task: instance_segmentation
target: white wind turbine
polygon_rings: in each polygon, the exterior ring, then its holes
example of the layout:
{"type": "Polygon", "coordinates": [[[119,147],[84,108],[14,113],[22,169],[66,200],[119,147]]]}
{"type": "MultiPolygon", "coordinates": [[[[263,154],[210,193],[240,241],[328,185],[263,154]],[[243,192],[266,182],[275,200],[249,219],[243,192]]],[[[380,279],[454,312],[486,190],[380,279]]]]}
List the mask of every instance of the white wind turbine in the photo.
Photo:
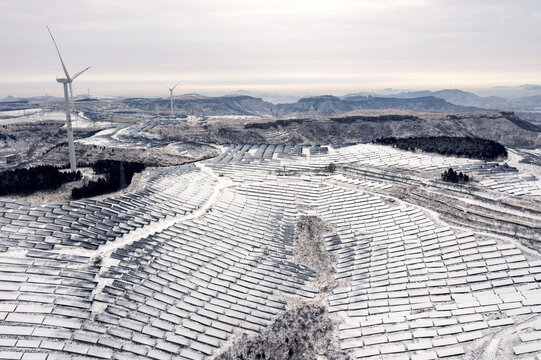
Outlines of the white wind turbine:
{"type": "Polygon", "coordinates": [[[47,29],[51,37],[57,52],[60,59],[63,70],[66,77],[64,78],[57,78],[56,81],[63,84],[65,101],[66,118],[68,139],[69,152],[70,170],[74,172],[76,169],[75,148],[74,144],[72,123],[71,122],[71,112],[70,108],[73,108],[73,101],[72,82],[79,76],[90,68],[90,66],[83,70],[77,73],[72,77],[70,77],[62,58],[55,40],[48,26],[47,25],[47,29]],[[69,88],[69,95],[68,92],[68,86],[69,88]]]}
{"type": "Polygon", "coordinates": [[[179,81],[171,88],[169,88],[170,94],[171,113],[171,118],[175,117],[174,116],[173,96],[173,90],[183,81],[179,81]]]}

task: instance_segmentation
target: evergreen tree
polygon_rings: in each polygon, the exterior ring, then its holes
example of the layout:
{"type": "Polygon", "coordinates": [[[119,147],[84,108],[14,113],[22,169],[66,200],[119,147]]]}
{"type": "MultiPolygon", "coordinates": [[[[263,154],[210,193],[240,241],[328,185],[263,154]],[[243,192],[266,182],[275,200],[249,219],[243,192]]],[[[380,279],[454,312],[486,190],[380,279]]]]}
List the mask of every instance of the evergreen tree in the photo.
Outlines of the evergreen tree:
{"type": "Polygon", "coordinates": [[[375,144],[389,145],[399,148],[403,150],[414,151],[418,150],[436,153],[448,156],[462,156],[470,158],[485,160],[489,161],[494,159],[507,157],[508,153],[504,146],[494,141],[480,138],[462,137],[437,136],[433,137],[419,137],[397,138],[393,137],[383,138],[379,138],[373,141],[375,144]]]}

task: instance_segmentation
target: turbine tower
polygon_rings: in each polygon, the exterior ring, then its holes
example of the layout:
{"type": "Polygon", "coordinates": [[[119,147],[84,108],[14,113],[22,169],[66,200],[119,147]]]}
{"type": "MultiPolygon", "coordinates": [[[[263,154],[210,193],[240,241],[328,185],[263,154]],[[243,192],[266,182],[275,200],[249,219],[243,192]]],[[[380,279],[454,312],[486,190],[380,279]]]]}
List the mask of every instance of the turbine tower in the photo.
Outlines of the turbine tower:
{"type": "Polygon", "coordinates": [[[77,73],[72,77],[70,77],[62,58],[55,40],[48,26],[47,25],[47,29],[51,37],[57,52],[60,59],[63,70],[66,77],[64,78],[56,78],[57,82],[62,83],[64,91],[66,116],[69,152],[70,170],[75,173],[76,169],[75,146],[74,147],[73,130],[71,120],[71,110],[73,107],[73,101],[72,82],[79,76],[90,68],[90,66],[83,70],[77,73]],[[68,86],[69,88],[69,94],[68,91],[68,86]]]}
{"type": "Polygon", "coordinates": [[[171,113],[171,118],[175,117],[174,116],[173,96],[173,91],[181,82],[180,80],[179,82],[175,84],[172,88],[169,88],[170,94],[171,113]]]}

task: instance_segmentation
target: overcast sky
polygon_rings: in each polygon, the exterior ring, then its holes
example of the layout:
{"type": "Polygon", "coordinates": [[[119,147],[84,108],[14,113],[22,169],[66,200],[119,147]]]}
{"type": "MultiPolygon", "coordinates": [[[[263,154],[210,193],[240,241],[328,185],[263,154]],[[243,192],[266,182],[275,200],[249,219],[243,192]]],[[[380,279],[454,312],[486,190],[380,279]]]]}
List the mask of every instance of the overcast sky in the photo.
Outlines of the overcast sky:
{"type": "Polygon", "coordinates": [[[200,93],[227,92],[242,89],[260,91],[342,94],[355,91],[395,88],[401,89],[478,88],[498,85],[541,84],[541,0],[282,0],[204,0],[200,1],[168,0],[153,1],[131,0],[0,0],[0,96],[61,95],[61,85],[54,81],[63,72],[45,26],[51,26],[69,71],[74,73],[91,64],[91,70],[76,80],[74,88],[78,94],[89,92],[96,95],[167,95],[167,89],[159,83],[171,84],[183,79],[177,93],[196,92],[200,93]]]}

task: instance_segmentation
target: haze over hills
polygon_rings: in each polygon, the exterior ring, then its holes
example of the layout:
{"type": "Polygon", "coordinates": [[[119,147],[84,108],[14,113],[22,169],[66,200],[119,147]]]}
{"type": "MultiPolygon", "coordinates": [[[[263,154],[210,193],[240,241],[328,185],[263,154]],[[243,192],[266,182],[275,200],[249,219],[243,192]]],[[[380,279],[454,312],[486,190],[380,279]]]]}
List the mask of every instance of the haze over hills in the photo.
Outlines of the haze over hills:
{"type": "MultiPolygon", "coordinates": [[[[515,96],[511,98],[506,98],[498,96],[488,96],[484,97],[476,94],[458,89],[447,89],[435,91],[431,91],[427,90],[395,93],[387,95],[379,95],[383,97],[400,98],[415,98],[432,96],[443,99],[452,104],[477,107],[487,109],[509,110],[518,111],[531,111],[539,109],[541,106],[541,87],[539,87],[540,90],[532,91],[535,95],[523,96],[517,96],[518,92],[514,92],[515,96]]],[[[345,99],[358,96],[366,96],[366,92],[348,94],[343,97],[345,99]]],[[[537,90],[537,87],[532,88],[537,90]]]]}
{"type": "MultiPolygon", "coordinates": [[[[364,98],[383,98],[406,99],[436,97],[454,105],[487,109],[519,111],[535,111],[541,109],[541,85],[522,85],[515,87],[508,87],[502,86],[470,92],[459,89],[445,89],[434,91],[427,90],[415,91],[399,90],[390,88],[372,92],[365,91],[350,93],[339,98],[348,101],[348,106],[352,106],[351,101],[360,101],[364,98]]],[[[235,97],[244,96],[261,99],[265,102],[277,105],[276,109],[300,109],[303,105],[293,105],[303,98],[302,104],[306,105],[307,102],[314,101],[321,103],[321,99],[317,100],[303,100],[307,98],[317,99],[327,95],[310,95],[297,93],[264,92],[241,90],[229,94],[218,96],[207,96],[193,93],[175,97],[178,101],[194,99],[205,99],[226,97],[231,96],[235,97]]],[[[451,110],[447,105],[434,103],[434,100],[422,99],[419,103],[427,103],[427,105],[418,104],[418,110],[429,110],[430,105],[435,107],[434,111],[462,111],[457,108],[451,110]]],[[[19,97],[9,95],[0,102],[23,101],[39,101],[56,99],[51,96],[19,97]]],[[[364,105],[352,105],[364,108],[368,102],[379,109],[385,100],[363,100],[364,105]]],[[[410,108],[412,103],[396,101],[398,108],[410,108]]],[[[135,97],[139,99],[156,99],[160,97],[135,97]]],[[[87,95],[80,95],[75,97],[82,99],[87,95]]],[[[275,110],[275,112],[283,113],[283,111],[275,110]]],[[[115,98],[123,98],[119,96],[115,98]]]]}
{"type": "MultiPolygon", "coordinates": [[[[316,117],[336,115],[350,111],[366,109],[386,109],[390,108],[421,111],[452,112],[472,111],[477,108],[451,104],[442,99],[434,97],[410,98],[383,98],[355,96],[342,99],[331,95],[326,95],[304,98],[294,103],[273,104],[262,99],[244,95],[226,95],[228,96],[214,97],[197,96],[187,97],[183,96],[175,98],[175,107],[179,113],[188,115],[217,116],[231,115],[244,116],[300,117],[316,117]]],[[[149,111],[166,111],[170,105],[168,99],[130,98],[121,101],[131,108],[149,111]]]]}
{"type": "Polygon", "coordinates": [[[536,95],[541,95],[541,85],[529,84],[525,84],[514,87],[506,86],[502,86],[492,87],[487,89],[483,89],[476,91],[476,94],[480,96],[496,96],[505,98],[510,99],[514,99],[536,95]]]}
{"type": "Polygon", "coordinates": [[[511,104],[509,100],[504,98],[492,96],[493,97],[481,97],[473,93],[456,89],[443,89],[445,90],[433,91],[429,91],[427,90],[423,91],[405,92],[397,94],[389,95],[389,97],[404,98],[414,98],[432,96],[442,99],[454,104],[466,106],[471,106],[490,109],[505,109],[509,108],[511,104]]]}
{"type": "MultiPolygon", "coordinates": [[[[391,88],[382,90],[378,94],[365,92],[353,93],[341,97],[330,95],[310,96],[291,101],[300,95],[265,92],[258,93],[239,89],[239,93],[220,96],[210,96],[194,93],[173,96],[177,116],[251,116],[283,119],[290,118],[322,118],[335,116],[356,110],[385,109],[408,110],[426,112],[453,113],[468,112],[485,109],[512,111],[522,119],[537,124],[541,123],[541,92],[541,86],[533,85],[525,85],[515,88],[494,88],[492,91],[514,95],[513,99],[494,96],[480,96],[471,92],[458,89],[446,89],[435,91],[399,91],[391,88]],[[288,102],[274,103],[268,99],[275,101],[283,100],[288,102]],[[530,96],[518,96],[530,93],[530,96]]],[[[163,97],[93,98],[93,104],[99,99],[99,104],[107,104],[116,113],[157,115],[170,113],[170,99],[163,97]]],[[[29,98],[9,96],[2,103],[1,109],[42,107],[60,109],[63,103],[61,99],[49,96],[41,96],[29,98]],[[28,102],[24,105],[18,104],[10,105],[14,102],[28,102]]],[[[76,97],[77,108],[93,113],[92,106],[85,106],[81,104],[89,100],[87,96],[81,95],[76,97]]]]}
{"type": "MultiPolygon", "coordinates": [[[[257,122],[278,119],[322,119],[324,123],[312,122],[279,125],[275,130],[289,134],[283,139],[268,137],[258,131],[224,127],[215,134],[191,137],[181,137],[181,141],[242,142],[244,137],[252,138],[251,142],[314,142],[331,143],[369,141],[382,136],[414,136],[419,134],[427,136],[440,135],[485,137],[508,145],[532,148],[540,146],[538,135],[540,127],[529,122],[527,118],[500,111],[486,112],[481,105],[506,104],[510,101],[493,97],[485,98],[460,90],[443,90],[435,92],[411,92],[379,97],[351,94],[342,98],[326,95],[301,98],[297,102],[274,104],[263,99],[245,95],[228,95],[212,97],[193,93],[174,97],[175,114],[181,119],[191,116],[205,124],[213,118],[222,119],[224,124],[248,117],[257,122]],[[363,111],[382,111],[387,115],[397,115],[409,112],[422,112],[422,116],[414,115],[423,120],[398,122],[390,121],[375,121],[363,118],[363,111]],[[350,119],[327,122],[331,118],[345,118],[350,119]],[[455,103],[470,104],[460,106],[455,103]]],[[[136,119],[160,118],[167,122],[170,110],[170,100],[163,98],[123,98],[87,101],[82,97],[77,103],[77,108],[91,118],[101,122],[132,121],[136,119]]],[[[1,108],[7,111],[18,108],[61,108],[63,102],[58,99],[34,100],[24,103],[4,102],[1,108]]],[[[539,101],[541,96],[534,96],[522,101],[539,101]]]]}
{"type": "Polygon", "coordinates": [[[263,100],[274,104],[287,103],[292,103],[296,102],[300,99],[306,97],[314,96],[313,94],[299,93],[291,93],[267,92],[249,91],[240,89],[232,93],[231,95],[244,95],[263,99],[263,100]]]}
{"type": "MultiPolygon", "coordinates": [[[[433,91],[427,90],[410,90],[389,88],[373,91],[361,91],[347,94],[339,97],[344,98],[354,96],[363,96],[401,98],[410,98],[432,96],[438,97],[456,105],[473,106],[494,109],[501,109],[504,107],[510,107],[517,100],[516,108],[525,102],[518,99],[521,99],[541,95],[541,85],[524,84],[516,87],[502,86],[494,87],[472,91],[467,91],[459,89],[442,89],[433,91]]],[[[245,95],[260,98],[273,103],[290,103],[295,102],[302,98],[307,97],[316,96],[315,94],[305,95],[301,94],[273,93],[239,90],[231,94],[245,95]]]]}

